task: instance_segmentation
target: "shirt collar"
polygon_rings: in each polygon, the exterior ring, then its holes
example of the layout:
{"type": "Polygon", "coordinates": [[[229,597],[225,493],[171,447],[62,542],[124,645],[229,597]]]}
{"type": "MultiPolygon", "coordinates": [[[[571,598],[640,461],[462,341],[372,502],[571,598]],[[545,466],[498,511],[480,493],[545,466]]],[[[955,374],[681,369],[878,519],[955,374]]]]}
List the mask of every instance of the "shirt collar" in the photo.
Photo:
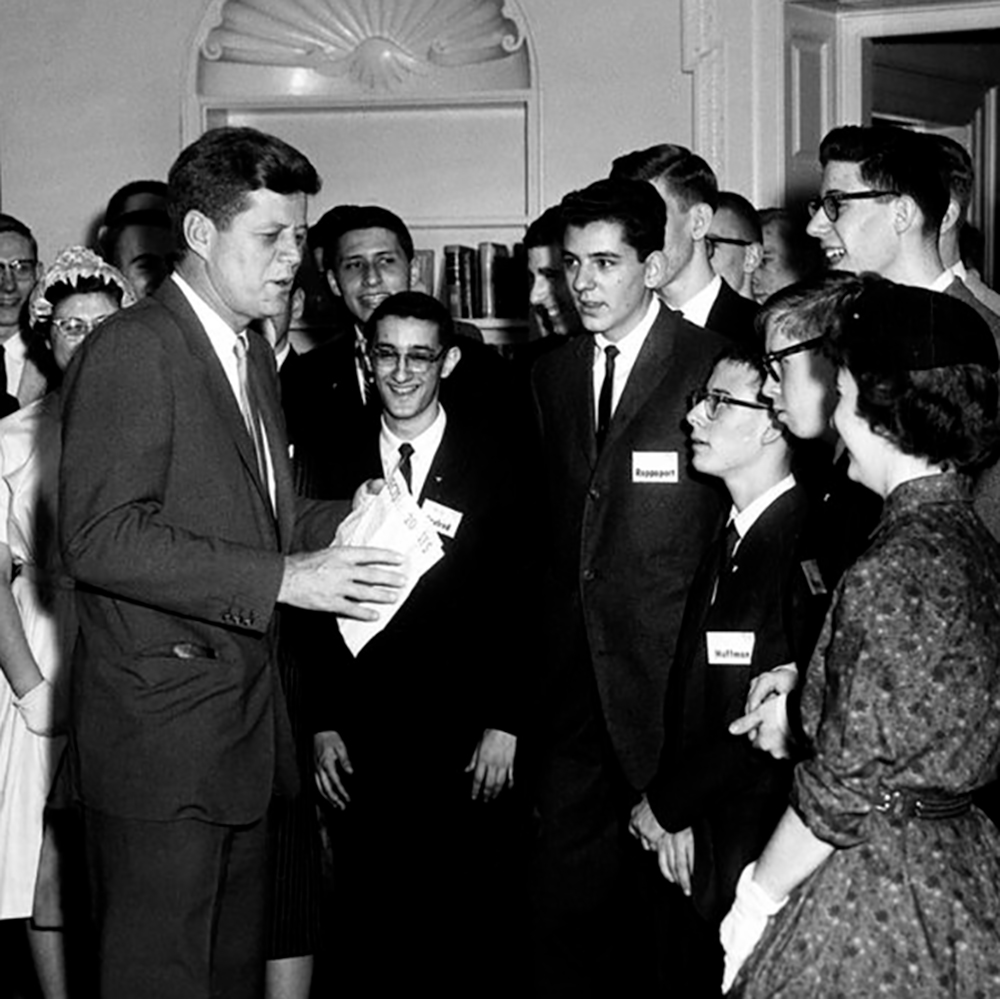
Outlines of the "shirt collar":
{"type": "Polygon", "coordinates": [[[603,355],[605,348],[612,345],[618,348],[620,361],[632,363],[638,355],[647,336],[659,313],[660,305],[658,298],[653,294],[645,315],[625,337],[617,341],[611,341],[601,333],[595,334],[594,339],[595,350],[598,354],[603,355]]]}
{"type": "Polygon", "coordinates": [[[737,512],[735,506],[731,508],[729,521],[734,523],[741,540],[745,536],[756,521],[773,502],[796,485],[794,475],[790,474],[764,492],[742,510],[737,512]]]}
{"type": "Polygon", "coordinates": [[[412,480],[412,493],[414,497],[419,497],[431,465],[445,433],[447,418],[444,408],[439,402],[437,416],[431,425],[415,438],[407,439],[399,437],[390,430],[383,415],[381,420],[380,453],[384,473],[389,476],[399,462],[399,448],[402,443],[408,443],[414,448],[411,458],[412,480]]]}
{"type": "Polygon", "coordinates": [[[688,300],[679,310],[688,321],[704,328],[707,324],[707,320],[721,290],[722,280],[719,275],[715,275],[707,285],[688,300]]]}

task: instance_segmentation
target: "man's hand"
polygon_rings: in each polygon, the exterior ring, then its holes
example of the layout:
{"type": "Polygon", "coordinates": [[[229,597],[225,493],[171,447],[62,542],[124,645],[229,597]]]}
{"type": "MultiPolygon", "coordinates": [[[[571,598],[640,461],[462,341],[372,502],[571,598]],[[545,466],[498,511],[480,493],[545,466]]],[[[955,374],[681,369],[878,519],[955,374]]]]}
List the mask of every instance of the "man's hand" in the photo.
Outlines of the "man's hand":
{"type": "Polygon", "coordinates": [[[327,731],[314,734],[314,763],[316,784],[320,792],[334,807],[343,810],[350,801],[350,797],[344,786],[340,769],[346,774],[353,774],[353,767],[349,758],[346,746],[339,734],[335,731],[327,731]]]}
{"type": "Polygon", "coordinates": [[[659,824],[644,794],[642,800],[632,809],[629,828],[630,833],[639,840],[645,850],[656,850],[661,840],[669,833],[659,824]]]}
{"type": "Polygon", "coordinates": [[[766,672],[760,674],[752,680],[746,703],[746,713],[754,712],[764,701],[773,696],[790,693],[798,683],[798,670],[794,662],[777,666],[766,672]]]}
{"type": "Polygon", "coordinates": [[[483,801],[490,801],[499,795],[505,786],[514,787],[514,763],[516,748],[516,737],[500,730],[486,729],[465,770],[473,773],[471,797],[474,801],[482,795],[483,801]]]}
{"type": "Polygon", "coordinates": [[[662,874],[669,881],[677,884],[688,897],[691,893],[691,883],[694,866],[695,854],[693,830],[689,827],[676,833],[666,833],[659,843],[657,849],[659,866],[662,874]]]}
{"type": "Polygon", "coordinates": [[[352,511],[359,509],[362,506],[370,499],[379,494],[385,485],[385,479],[381,478],[369,479],[362,483],[355,491],[352,501],[352,511]]]}
{"type": "Polygon", "coordinates": [[[377,612],[361,603],[394,603],[398,598],[398,589],[405,584],[405,575],[395,568],[403,564],[403,557],[398,553],[384,549],[357,547],[333,547],[314,552],[286,556],[284,572],[278,596],[278,602],[306,609],[331,612],[344,617],[370,621],[379,619],[377,612]]]}
{"type": "Polygon", "coordinates": [[[756,708],[733,722],[729,727],[730,735],[747,735],[754,747],[771,755],[776,759],[787,759],[790,755],[790,728],[787,716],[787,694],[781,694],[768,698],[756,708]]]}

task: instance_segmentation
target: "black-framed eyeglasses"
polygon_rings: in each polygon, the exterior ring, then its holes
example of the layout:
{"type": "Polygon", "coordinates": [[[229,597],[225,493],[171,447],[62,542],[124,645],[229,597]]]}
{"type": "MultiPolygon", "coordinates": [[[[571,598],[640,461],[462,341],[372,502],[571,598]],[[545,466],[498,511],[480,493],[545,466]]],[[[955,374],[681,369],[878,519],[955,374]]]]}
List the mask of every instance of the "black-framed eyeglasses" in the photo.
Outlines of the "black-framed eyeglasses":
{"type": "Polygon", "coordinates": [[[12,276],[17,280],[27,280],[35,277],[37,265],[36,260],[22,259],[14,259],[12,260],[0,260],[0,273],[3,277],[12,276]]]}
{"type": "Polygon", "coordinates": [[[446,354],[448,348],[442,347],[436,351],[420,348],[402,352],[391,346],[385,345],[375,345],[369,351],[369,355],[373,364],[377,369],[385,371],[395,370],[402,360],[410,371],[415,374],[424,374],[446,354]]]}
{"type": "Polygon", "coordinates": [[[881,197],[898,197],[900,192],[892,190],[870,190],[858,192],[831,192],[819,197],[815,197],[808,202],[808,210],[811,217],[815,216],[821,208],[831,223],[839,219],[842,204],[848,201],[874,199],[881,197]]]}
{"type": "Polygon", "coordinates": [[[781,363],[786,357],[815,348],[821,342],[825,340],[826,336],[819,336],[802,341],[776,351],[766,352],[762,358],[762,363],[766,371],[776,382],[780,382],[782,377],[781,363]]]}
{"type": "Polygon", "coordinates": [[[705,241],[709,259],[713,256],[718,244],[737,246],[745,248],[751,246],[753,241],[732,237],[728,237],[712,235],[705,235],[705,241]]]}
{"type": "Polygon", "coordinates": [[[706,414],[710,420],[715,420],[721,407],[725,405],[733,405],[752,409],[771,410],[771,404],[740,399],[718,390],[710,389],[704,389],[695,393],[692,398],[692,408],[704,402],[706,414]]]}
{"type": "Polygon", "coordinates": [[[86,318],[71,317],[52,319],[51,326],[61,334],[69,338],[74,338],[89,335],[93,330],[107,319],[112,313],[90,319],[86,318]]]}

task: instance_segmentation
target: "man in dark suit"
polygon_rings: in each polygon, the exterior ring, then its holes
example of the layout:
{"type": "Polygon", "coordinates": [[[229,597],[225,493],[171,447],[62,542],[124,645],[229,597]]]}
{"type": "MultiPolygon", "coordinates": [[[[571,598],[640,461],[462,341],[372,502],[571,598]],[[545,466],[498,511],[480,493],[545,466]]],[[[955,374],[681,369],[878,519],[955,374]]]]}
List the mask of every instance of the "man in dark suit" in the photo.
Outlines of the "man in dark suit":
{"type": "Polygon", "coordinates": [[[622,974],[653,963],[639,936],[632,939],[636,958],[622,959],[615,945],[631,931],[629,920],[617,918],[624,885],[629,811],[656,770],[663,742],[662,705],[688,585],[722,514],[718,490],[688,473],[683,422],[690,394],[699,387],[727,340],[690,324],[660,304],[653,291],[663,283],[665,204],[645,182],[606,180],[564,198],[564,264],[581,319],[588,332],[538,360],[532,375],[546,479],[547,535],[551,569],[546,585],[546,664],[550,672],[535,721],[536,794],[542,823],[533,884],[538,994],[579,996],[623,986],[622,974]]]}
{"type": "Polygon", "coordinates": [[[734,191],[718,191],[718,201],[706,239],[710,262],[713,269],[730,287],[744,298],[752,299],[751,287],[752,275],[760,264],[763,256],[763,234],[759,215],[756,209],[745,197],[734,191]]]}
{"type": "Polygon", "coordinates": [[[669,307],[681,312],[688,321],[738,341],[754,341],[753,321],[758,305],[735,292],[712,268],[707,240],[718,201],[718,185],[714,172],[704,159],[682,146],[671,144],[660,144],[617,157],[612,165],[611,178],[649,181],[664,200],[667,212],[663,252],[665,265],[658,293],[669,307]]]}
{"type": "Polygon", "coordinates": [[[763,848],[786,805],[791,772],[789,763],[776,760],[726,729],[741,714],[752,679],[761,672],[798,659],[810,590],[802,565],[808,505],[805,491],[792,476],[789,444],[769,405],[761,399],[762,372],[758,355],[735,351],[719,361],[689,414],[694,468],[723,481],[733,501],[728,527],[706,551],[689,593],[664,710],[667,736],[659,768],[632,816],[632,832],[657,855],[663,876],[678,887],[665,891],[663,932],[657,934],[664,961],[663,979],[685,997],[719,996],[722,973],[717,927],[732,903],[739,873],[763,848]]]}
{"type": "MultiPolygon", "coordinates": [[[[313,238],[323,262],[323,269],[332,293],[342,301],[352,323],[309,352],[295,390],[296,402],[290,416],[290,435],[297,478],[307,495],[323,498],[350,496],[361,481],[365,457],[361,446],[371,428],[378,426],[380,408],[367,359],[363,329],[377,306],[392,294],[409,290],[416,276],[413,239],[403,220],[382,206],[339,205],[326,213],[314,228],[313,238]]],[[[442,388],[444,399],[457,411],[503,423],[509,421],[513,403],[512,379],[505,363],[493,348],[483,344],[480,330],[467,324],[457,324],[464,352],[464,366],[442,388]]]]}
{"type": "Polygon", "coordinates": [[[249,128],[211,130],[182,152],[169,174],[171,213],[183,254],[173,275],[150,297],[103,327],[77,356],[65,382],[59,525],[64,561],[77,586],[80,632],[73,667],[71,757],[77,793],[84,807],[85,834],[97,922],[102,997],[258,996],[262,988],[266,813],[273,792],[294,793],[296,783],[287,718],[275,670],[275,606],[280,603],[369,618],[375,614],[358,601],[390,601],[401,576],[387,567],[400,562],[393,553],[362,549],[291,550],[328,543],[342,510],[330,504],[301,504],[293,494],[271,352],[261,336],[244,333],[250,321],[276,315],[286,306],[306,233],[306,199],[321,183],[309,161],[286,143],[249,128]]]}
{"type": "Polygon", "coordinates": [[[440,404],[441,386],[463,362],[464,340],[456,336],[446,306],[422,292],[401,292],[378,305],[366,328],[376,389],[382,406],[380,428],[365,436],[369,476],[389,478],[398,469],[439,535],[444,551],[385,627],[353,657],[341,646],[341,667],[316,676],[328,682],[312,696],[318,729],[315,738],[318,784],[340,814],[338,901],[350,939],[337,976],[347,995],[392,994],[425,980],[443,995],[462,995],[479,970],[485,941],[512,959],[511,882],[494,877],[511,864],[509,809],[491,801],[512,783],[528,659],[535,654],[530,556],[524,525],[530,511],[515,455],[508,441],[460,418],[440,404]],[[392,959],[373,968],[368,947],[378,935],[392,959]]]}

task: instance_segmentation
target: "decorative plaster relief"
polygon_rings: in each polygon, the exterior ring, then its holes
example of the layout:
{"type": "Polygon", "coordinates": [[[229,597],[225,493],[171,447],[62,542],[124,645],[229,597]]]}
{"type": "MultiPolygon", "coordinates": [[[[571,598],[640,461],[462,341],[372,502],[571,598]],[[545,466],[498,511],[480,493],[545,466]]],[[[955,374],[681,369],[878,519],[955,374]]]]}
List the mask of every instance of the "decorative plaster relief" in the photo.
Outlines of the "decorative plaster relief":
{"type": "Polygon", "coordinates": [[[726,69],[725,52],[718,0],[682,0],[682,68],[694,77],[694,149],[710,163],[719,164],[725,163],[725,107],[726,69]]]}
{"type": "Polygon", "coordinates": [[[442,71],[507,59],[525,44],[525,31],[518,15],[507,11],[506,0],[229,0],[221,6],[219,22],[206,36],[199,53],[206,61],[311,70],[324,77],[340,79],[368,92],[395,92],[420,78],[442,71]]]}

